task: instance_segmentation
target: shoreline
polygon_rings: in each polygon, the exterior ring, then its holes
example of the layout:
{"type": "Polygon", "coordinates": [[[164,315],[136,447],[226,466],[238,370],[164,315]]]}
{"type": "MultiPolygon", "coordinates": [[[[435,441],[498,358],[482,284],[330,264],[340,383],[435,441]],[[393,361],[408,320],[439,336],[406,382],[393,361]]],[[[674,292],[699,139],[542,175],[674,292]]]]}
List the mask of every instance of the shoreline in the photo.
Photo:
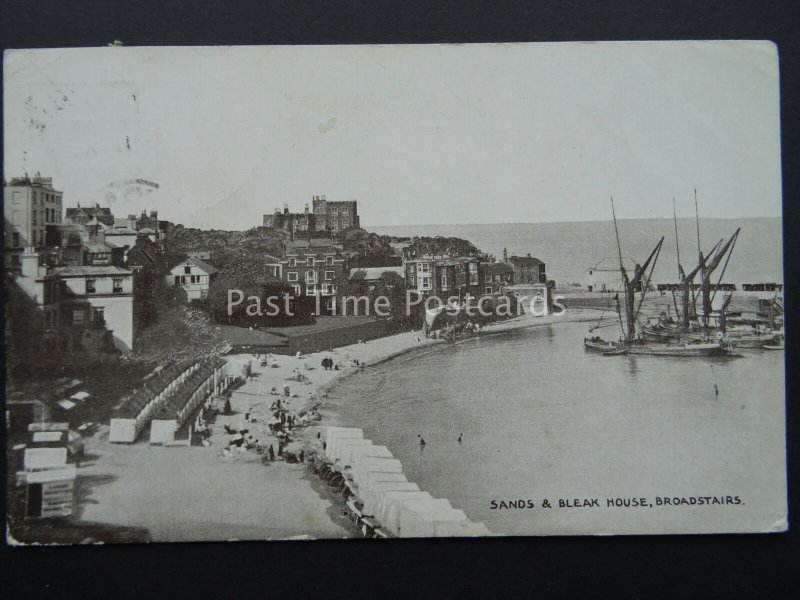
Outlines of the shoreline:
{"type": "MultiPolygon", "coordinates": [[[[421,351],[438,352],[451,344],[445,341],[426,338],[417,330],[297,357],[273,354],[270,366],[262,367],[254,354],[226,355],[231,374],[239,375],[249,362],[253,376],[231,394],[232,415],[218,414],[208,446],[163,447],[150,445],[145,439],[129,445],[109,443],[106,428],[87,440],[87,453],[93,457],[78,473],[85,491],[76,515],[78,521],[129,527],[147,527],[151,541],[249,539],[321,539],[357,537],[355,527],[343,513],[344,503],[318,481],[311,468],[314,455],[320,455],[327,427],[341,424],[342,416],[326,400],[329,391],[349,377],[408,355],[412,361],[421,351]],[[288,412],[297,415],[318,405],[318,418],[292,430],[293,440],[285,448],[292,453],[304,452],[305,462],[292,463],[282,460],[262,462],[263,455],[251,451],[222,454],[230,437],[224,426],[245,427],[266,446],[272,444],[277,451],[277,439],[267,428],[272,400],[280,397],[288,412]],[[324,370],[319,363],[327,356],[342,366],[340,370],[324,370]],[[292,397],[272,396],[272,388],[282,391],[288,384],[292,397]],[[298,372],[303,374],[304,383],[290,380],[298,372]],[[256,419],[247,422],[247,413],[256,419]]],[[[561,322],[591,321],[594,311],[575,310],[565,315],[537,317],[526,314],[493,324],[481,335],[490,336],[525,328],[542,327],[561,322]]],[[[472,336],[453,343],[471,341],[472,336]]]]}

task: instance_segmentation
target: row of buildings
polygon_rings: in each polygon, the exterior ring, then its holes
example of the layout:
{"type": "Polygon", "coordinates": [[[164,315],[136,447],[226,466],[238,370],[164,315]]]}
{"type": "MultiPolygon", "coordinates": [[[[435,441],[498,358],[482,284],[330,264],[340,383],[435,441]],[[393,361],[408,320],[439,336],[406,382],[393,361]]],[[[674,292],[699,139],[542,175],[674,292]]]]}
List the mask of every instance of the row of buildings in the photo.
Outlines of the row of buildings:
{"type": "MultiPolygon", "coordinates": [[[[163,255],[165,236],[156,211],[119,218],[108,208],[96,204],[63,208],[63,193],[54,188],[52,180],[38,174],[4,181],[5,241],[6,269],[11,285],[29,307],[45,335],[30,339],[30,352],[93,360],[132,349],[137,320],[136,279],[152,273],[168,287],[174,287],[185,301],[204,300],[218,271],[209,252],[198,251],[167,262],[163,255]]],[[[281,256],[262,255],[264,264],[275,279],[286,284],[295,296],[319,296],[322,313],[337,314],[343,294],[353,295],[354,290],[371,291],[382,277],[424,295],[472,297],[505,293],[512,285],[547,285],[545,263],[531,256],[504,256],[502,262],[491,262],[480,256],[420,256],[398,249],[376,261],[347,250],[332,237],[314,237],[315,231],[335,232],[360,226],[357,201],[331,202],[317,195],[304,213],[277,212],[263,217],[265,226],[309,233],[306,237],[292,235],[281,256]]]]}
{"type": "Polygon", "coordinates": [[[58,364],[89,364],[113,359],[133,346],[135,317],[134,280],[137,267],[129,254],[136,246],[146,246],[158,251],[163,237],[158,225],[157,213],[130,215],[122,219],[114,217],[109,208],[97,205],[63,208],[63,192],[54,189],[52,179],[37,174],[32,176],[15,177],[4,183],[5,251],[6,285],[16,319],[25,321],[26,329],[19,323],[14,323],[13,350],[18,357],[27,357],[38,362],[50,360],[58,364]]]}

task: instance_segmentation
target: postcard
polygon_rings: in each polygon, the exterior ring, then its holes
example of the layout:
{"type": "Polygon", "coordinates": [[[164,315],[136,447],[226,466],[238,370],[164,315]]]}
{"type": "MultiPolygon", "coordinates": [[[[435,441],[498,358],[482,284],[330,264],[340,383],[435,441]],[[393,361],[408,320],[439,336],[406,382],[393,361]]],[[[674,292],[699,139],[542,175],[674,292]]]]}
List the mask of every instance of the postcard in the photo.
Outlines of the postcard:
{"type": "Polygon", "coordinates": [[[770,41],[651,42],[321,46],[125,47],[14,50],[4,53],[4,188],[6,297],[7,541],[10,545],[242,540],[784,532],[787,528],[781,158],[778,51],[770,41]]]}

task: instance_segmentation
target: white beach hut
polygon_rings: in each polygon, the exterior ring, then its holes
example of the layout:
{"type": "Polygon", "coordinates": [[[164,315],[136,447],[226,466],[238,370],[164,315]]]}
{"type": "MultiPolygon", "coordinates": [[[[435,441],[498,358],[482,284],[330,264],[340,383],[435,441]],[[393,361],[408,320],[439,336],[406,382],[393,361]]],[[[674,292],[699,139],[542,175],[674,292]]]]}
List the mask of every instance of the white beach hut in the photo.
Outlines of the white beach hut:
{"type": "Polygon", "coordinates": [[[367,457],[363,457],[352,470],[353,479],[357,485],[366,480],[368,473],[372,471],[391,472],[403,473],[402,463],[398,460],[393,458],[367,457]]]}
{"type": "Polygon", "coordinates": [[[337,438],[334,443],[332,450],[328,455],[339,468],[344,468],[345,464],[349,464],[350,448],[360,446],[371,446],[373,441],[363,438],[337,438]]]}
{"type": "Polygon", "coordinates": [[[401,537],[433,537],[435,533],[435,522],[458,522],[467,520],[466,514],[461,510],[453,508],[447,499],[434,499],[432,500],[412,500],[405,503],[399,514],[399,522],[400,526],[398,534],[401,537]]]}
{"type": "Polygon", "coordinates": [[[406,476],[404,473],[390,472],[372,471],[367,474],[366,483],[364,484],[368,487],[377,482],[401,482],[408,481],[406,476]]]}
{"type": "Polygon", "coordinates": [[[375,515],[379,508],[382,495],[384,492],[395,491],[403,491],[407,492],[412,491],[421,491],[417,483],[407,482],[376,482],[368,489],[359,488],[359,495],[363,503],[363,510],[365,514],[375,515]]]}
{"type": "Polygon", "coordinates": [[[422,491],[386,491],[381,492],[377,508],[375,512],[375,516],[383,527],[395,535],[399,535],[400,528],[399,515],[406,501],[412,500],[431,499],[433,498],[430,493],[422,491]]]}
{"type": "Polygon", "coordinates": [[[326,448],[325,452],[330,461],[334,461],[333,454],[336,445],[336,439],[362,439],[364,436],[362,430],[357,428],[347,428],[329,427],[327,432],[326,441],[326,448]]]}
{"type": "Polygon", "coordinates": [[[327,426],[325,444],[326,442],[326,454],[332,451],[332,448],[335,437],[339,434],[349,432],[358,434],[360,431],[361,435],[349,436],[350,437],[363,437],[363,432],[361,429],[349,427],[339,427],[332,426],[328,427],[327,426]]]}

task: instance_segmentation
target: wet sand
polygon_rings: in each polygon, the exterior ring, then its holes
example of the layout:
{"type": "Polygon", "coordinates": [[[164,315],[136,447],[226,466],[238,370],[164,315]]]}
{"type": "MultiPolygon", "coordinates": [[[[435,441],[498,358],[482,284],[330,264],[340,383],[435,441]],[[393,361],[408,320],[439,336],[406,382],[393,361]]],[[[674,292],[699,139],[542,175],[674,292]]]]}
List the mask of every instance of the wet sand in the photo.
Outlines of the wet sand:
{"type": "MultiPolygon", "coordinates": [[[[425,338],[420,332],[409,332],[304,356],[271,356],[277,367],[262,367],[253,354],[226,356],[231,374],[240,375],[249,360],[253,377],[231,394],[232,415],[219,415],[212,427],[211,446],[150,446],[145,439],[129,446],[109,443],[107,426],[87,441],[86,453],[92,457],[79,470],[80,505],[77,512],[81,520],[128,526],[146,527],[154,541],[183,541],[333,538],[353,537],[354,529],[327,491],[312,475],[307,460],[321,449],[325,426],[339,424],[339,415],[325,406],[326,390],[339,379],[402,354],[447,343],[425,338]],[[262,464],[262,457],[253,450],[223,458],[219,455],[228,438],[223,425],[245,426],[257,439],[278,449],[277,439],[268,431],[267,420],[274,397],[270,392],[275,386],[287,409],[294,414],[318,404],[322,420],[294,430],[295,440],[286,448],[294,452],[305,451],[306,463],[289,464],[281,460],[262,464]],[[327,355],[343,367],[339,370],[324,370],[320,363],[327,355]],[[308,382],[287,381],[296,369],[303,373],[308,382]],[[288,383],[292,397],[287,401],[281,392],[288,383]],[[250,411],[257,422],[245,422],[245,413],[250,411]],[[354,360],[366,366],[354,366],[354,360]]],[[[533,317],[526,315],[490,326],[484,335],[525,327],[581,318],[577,310],[567,316],[533,317]]]]}

